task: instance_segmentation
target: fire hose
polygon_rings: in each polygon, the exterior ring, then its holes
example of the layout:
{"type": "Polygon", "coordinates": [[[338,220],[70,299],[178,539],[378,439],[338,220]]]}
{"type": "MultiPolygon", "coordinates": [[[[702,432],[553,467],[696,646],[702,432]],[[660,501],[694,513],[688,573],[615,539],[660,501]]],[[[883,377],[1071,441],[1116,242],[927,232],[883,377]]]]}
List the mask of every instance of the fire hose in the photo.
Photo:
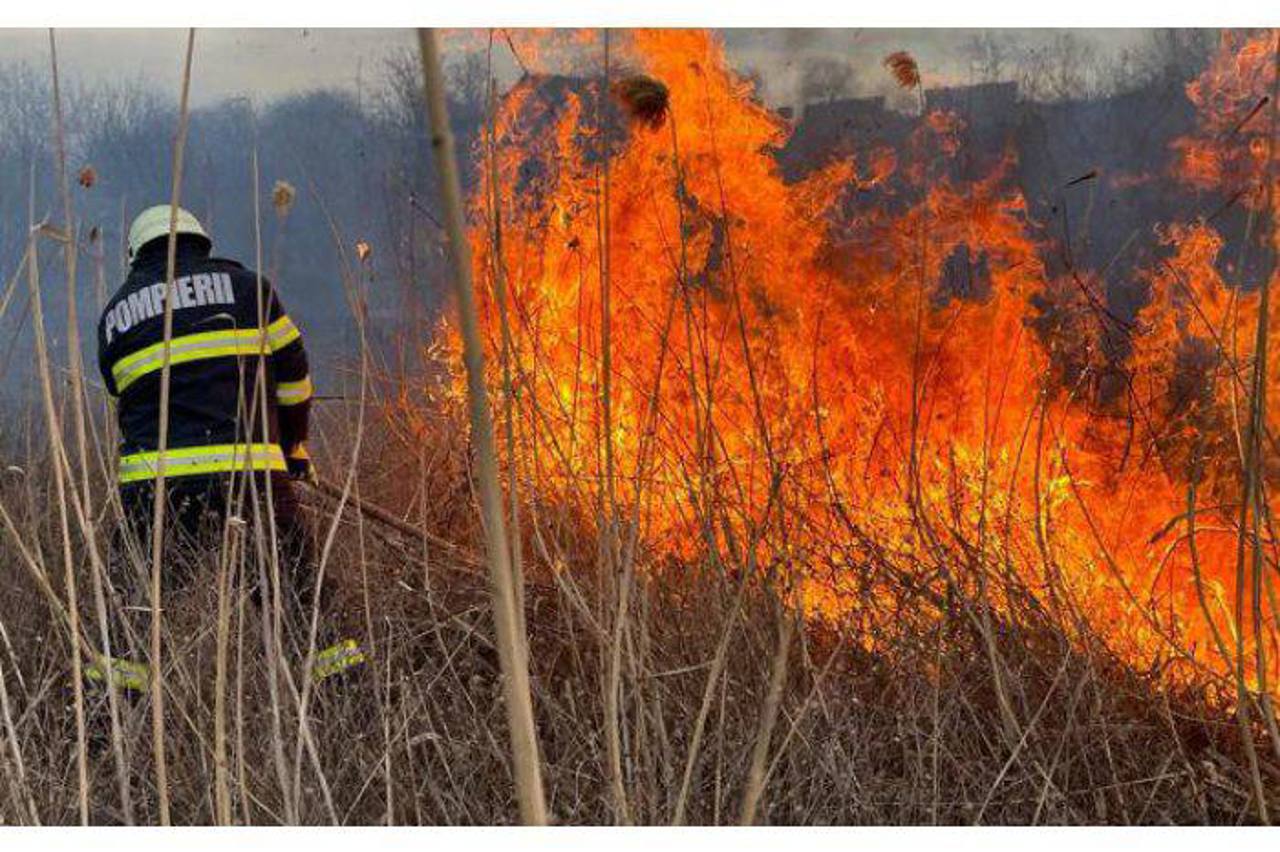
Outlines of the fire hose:
{"type": "Polygon", "coordinates": [[[337,506],[343,504],[345,492],[345,503],[366,518],[411,538],[423,540],[448,551],[469,563],[478,566],[484,564],[479,556],[468,549],[433,534],[398,517],[383,507],[357,496],[338,485],[320,477],[298,480],[302,484],[307,486],[315,493],[337,506]]]}
{"type": "MultiPolygon", "coordinates": [[[[367,519],[409,538],[427,542],[449,553],[457,562],[444,564],[462,573],[473,574],[485,570],[486,563],[483,557],[473,549],[462,546],[425,530],[406,521],[383,507],[350,493],[346,493],[345,507],[350,507],[367,519]]],[[[304,485],[312,493],[326,500],[334,506],[343,505],[344,487],[316,476],[305,479],[297,480],[298,484],[304,485]]],[[[554,591],[555,586],[525,576],[523,583],[526,588],[539,589],[548,594],[554,591]]]]}

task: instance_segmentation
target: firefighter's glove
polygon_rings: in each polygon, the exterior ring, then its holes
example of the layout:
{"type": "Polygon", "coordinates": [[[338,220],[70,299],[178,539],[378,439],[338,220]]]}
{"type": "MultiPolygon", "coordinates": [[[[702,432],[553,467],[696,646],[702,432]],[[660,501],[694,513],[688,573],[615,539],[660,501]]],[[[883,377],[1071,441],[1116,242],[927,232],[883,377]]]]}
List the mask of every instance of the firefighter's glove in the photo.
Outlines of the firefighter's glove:
{"type": "Polygon", "coordinates": [[[291,479],[306,482],[313,484],[317,481],[317,476],[305,444],[299,443],[289,453],[286,460],[288,473],[291,479]]]}
{"type": "Polygon", "coordinates": [[[98,659],[87,666],[84,670],[85,678],[92,682],[106,683],[109,675],[116,688],[122,688],[140,693],[146,692],[149,688],[150,670],[147,664],[124,659],[99,655],[98,659]]]}

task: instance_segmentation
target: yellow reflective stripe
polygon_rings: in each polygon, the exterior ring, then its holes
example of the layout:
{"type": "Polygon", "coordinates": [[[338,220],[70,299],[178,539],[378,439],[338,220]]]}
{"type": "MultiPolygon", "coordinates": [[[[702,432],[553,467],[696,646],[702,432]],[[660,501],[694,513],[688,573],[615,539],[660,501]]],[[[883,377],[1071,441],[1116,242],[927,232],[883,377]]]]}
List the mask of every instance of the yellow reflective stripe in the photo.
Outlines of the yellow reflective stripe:
{"type": "Polygon", "coordinates": [[[365,662],[367,657],[354,639],[348,639],[318,652],[312,671],[313,682],[318,682],[347,669],[365,662]]]}
{"type": "MultiPolygon", "coordinates": [[[[268,470],[282,471],[287,469],[282,449],[278,444],[246,444],[211,445],[170,449],[165,452],[165,477],[173,477],[247,470],[261,471],[268,470]]],[[[123,483],[156,478],[160,456],[158,452],[152,451],[122,456],[119,463],[119,481],[123,483]]]]}
{"type": "MultiPolygon", "coordinates": [[[[265,340],[261,330],[257,328],[215,331],[175,337],[170,341],[170,364],[175,365],[209,358],[257,355],[278,351],[301,337],[301,333],[286,314],[267,326],[265,340]]],[[[164,356],[164,342],[160,341],[130,354],[113,363],[112,372],[118,391],[122,391],[143,376],[162,368],[164,356]]]]}
{"type": "Polygon", "coordinates": [[[149,681],[150,671],[147,664],[131,661],[127,659],[110,657],[99,655],[98,659],[86,667],[84,671],[85,677],[91,681],[105,681],[109,670],[113,682],[125,688],[140,691],[146,691],[149,681]]]}
{"type": "Polygon", "coordinates": [[[276,398],[278,403],[283,406],[295,405],[306,401],[313,396],[313,386],[309,376],[298,381],[277,383],[276,398]]]}
{"type": "Polygon", "coordinates": [[[301,333],[288,316],[284,315],[268,325],[267,336],[271,351],[278,351],[300,337],[301,333]]]}
{"type": "MultiPolygon", "coordinates": [[[[209,358],[266,354],[268,350],[259,329],[241,329],[206,332],[172,338],[170,342],[170,364],[175,365],[209,358]]],[[[112,367],[112,374],[118,390],[122,391],[140,378],[163,367],[164,343],[161,342],[146,347],[120,359],[112,367]]]]}

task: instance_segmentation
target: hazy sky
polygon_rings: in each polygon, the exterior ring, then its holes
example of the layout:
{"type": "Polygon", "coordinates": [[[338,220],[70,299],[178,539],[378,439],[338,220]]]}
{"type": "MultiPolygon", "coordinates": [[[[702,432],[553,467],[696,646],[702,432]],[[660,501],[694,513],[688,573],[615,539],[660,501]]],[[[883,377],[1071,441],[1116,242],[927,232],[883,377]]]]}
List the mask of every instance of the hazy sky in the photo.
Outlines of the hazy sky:
{"type": "MultiPolygon", "coordinates": [[[[191,97],[196,106],[246,94],[261,102],[313,88],[367,88],[378,83],[386,56],[416,46],[412,31],[367,29],[239,29],[201,31],[197,34],[191,97]]],[[[962,83],[968,73],[963,48],[975,31],[947,29],[746,30],[724,30],[730,58],[737,67],[758,69],[765,77],[769,99],[777,103],[791,102],[805,58],[817,55],[848,59],[856,68],[862,92],[890,91],[892,86],[879,64],[887,53],[904,49],[914,53],[929,80],[962,83]]],[[[99,30],[59,30],[59,63],[67,80],[88,82],[142,79],[177,95],[185,40],[184,30],[99,30]]],[[[48,63],[48,36],[45,30],[0,30],[0,62],[25,61],[41,67],[48,63]]],[[[1077,30],[1103,57],[1140,41],[1142,30],[1077,30]]],[[[1018,30],[1019,38],[1027,42],[1047,38],[1049,30],[1018,30]]]]}

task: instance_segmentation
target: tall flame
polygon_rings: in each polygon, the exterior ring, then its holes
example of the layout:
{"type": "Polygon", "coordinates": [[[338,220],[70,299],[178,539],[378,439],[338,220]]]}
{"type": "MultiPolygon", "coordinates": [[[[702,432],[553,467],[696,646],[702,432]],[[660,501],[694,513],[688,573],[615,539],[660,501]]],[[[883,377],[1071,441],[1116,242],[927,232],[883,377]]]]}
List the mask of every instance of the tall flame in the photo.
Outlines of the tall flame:
{"type": "MultiPolygon", "coordinates": [[[[1226,283],[1219,270],[1224,238],[1204,216],[1158,225],[1170,255],[1143,272],[1152,297],[1134,320],[1110,312],[1099,271],[1048,272],[1007,152],[988,176],[964,183],[954,176],[965,122],[949,111],[928,111],[903,147],[833,160],[797,182],[784,181],[776,156],[790,130],[728,66],[721,43],[705,31],[641,30],[614,37],[614,78],[641,75],[666,88],[661,120],[630,121],[601,83],[527,76],[505,97],[477,152],[481,177],[473,202],[473,246],[496,382],[505,363],[517,421],[514,464],[541,495],[634,519],[646,548],[682,558],[716,548],[777,571],[809,613],[839,619],[875,586],[879,564],[973,588],[985,577],[1012,576],[1022,590],[1099,631],[1134,663],[1170,662],[1173,671],[1223,671],[1222,642],[1242,628],[1233,609],[1241,470],[1237,439],[1257,314],[1258,281],[1226,283]],[[1110,338],[1126,339],[1121,391],[1099,393],[1098,374],[1117,367],[1110,338]]],[[[1275,32],[1243,40],[1229,33],[1211,66],[1186,89],[1199,117],[1195,135],[1178,141],[1179,178],[1204,193],[1240,194],[1276,240],[1260,186],[1271,155],[1271,105],[1237,126],[1272,83],[1275,32]]],[[[1260,601],[1272,670],[1276,662],[1274,597],[1260,601]]],[[[1269,540],[1265,594],[1273,596],[1275,543],[1269,540]]],[[[1279,437],[1280,394],[1272,393],[1267,420],[1279,437]]]]}

